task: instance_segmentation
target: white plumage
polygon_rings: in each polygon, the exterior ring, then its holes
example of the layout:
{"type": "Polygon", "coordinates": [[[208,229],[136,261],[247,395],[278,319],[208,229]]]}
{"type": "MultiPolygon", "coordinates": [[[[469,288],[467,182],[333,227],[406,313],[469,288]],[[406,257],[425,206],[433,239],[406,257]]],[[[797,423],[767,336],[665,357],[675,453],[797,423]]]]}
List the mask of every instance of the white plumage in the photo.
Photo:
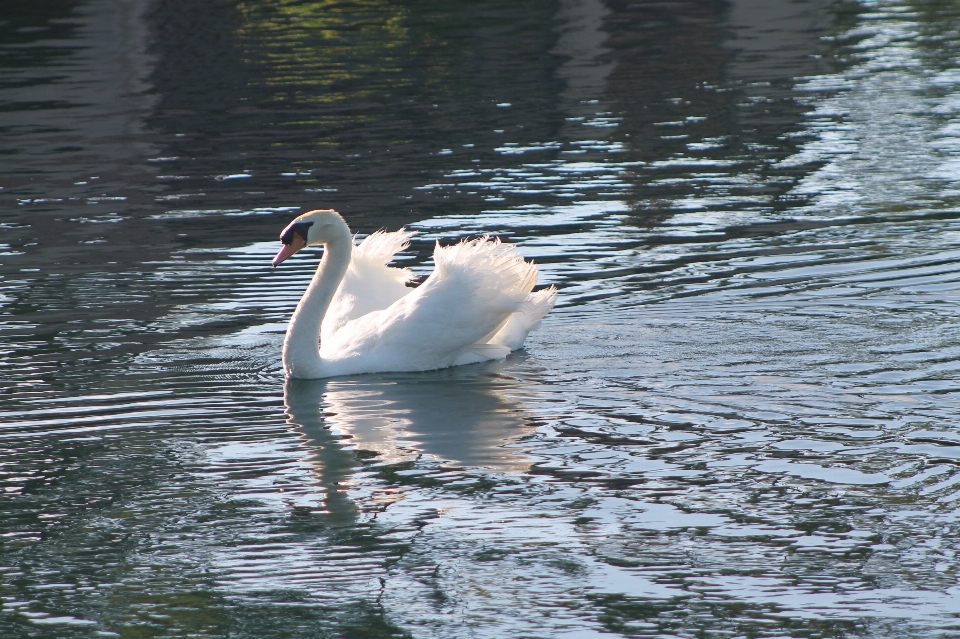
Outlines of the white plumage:
{"type": "Polygon", "coordinates": [[[436,246],[434,253],[435,269],[418,288],[407,287],[413,275],[408,269],[387,266],[396,253],[406,248],[412,232],[375,232],[355,248],[344,220],[335,211],[312,211],[297,218],[281,235],[286,245],[274,261],[276,265],[304,245],[324,243],[325,255],[290,322],[284,345],[284,367],[288,376],[313,378],[372,372],[428,370],[504,357],[521,346],[526,337],[554,305],[557,291],[552,287],[532,293],[539,272],[534,264],[525,261],[514,246],[486,237],[446,247],[436,246]]]}

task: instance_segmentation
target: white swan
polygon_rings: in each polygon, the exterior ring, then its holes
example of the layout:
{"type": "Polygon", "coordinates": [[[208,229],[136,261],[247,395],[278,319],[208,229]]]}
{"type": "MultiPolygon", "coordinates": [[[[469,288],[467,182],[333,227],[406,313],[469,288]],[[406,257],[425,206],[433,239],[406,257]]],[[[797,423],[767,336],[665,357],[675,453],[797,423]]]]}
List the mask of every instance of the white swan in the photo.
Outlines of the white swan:
{"type": "Polygon", "coordinates": [[[289,378],[319,378],[359,373],[428,370],[501,358],[518,348],[556,301],[555,287],[532,293],[538,274],[536,266],[523,260],[514,246],[487,237],[447,247],[434,248],[435,270],[418,288],[405,286],[414,277],[408,269],[387,267],[395,254],[407,246],[410,232],[375,232],[355,248],[349,228],[341,216],[334,210],[313,210],[297,217],[279,236],[284,245],[273,260],[274,267],[307,245],[324,244],[324,253],[316,272],[290,319],[282,350],[283,368],[289,378]]]}

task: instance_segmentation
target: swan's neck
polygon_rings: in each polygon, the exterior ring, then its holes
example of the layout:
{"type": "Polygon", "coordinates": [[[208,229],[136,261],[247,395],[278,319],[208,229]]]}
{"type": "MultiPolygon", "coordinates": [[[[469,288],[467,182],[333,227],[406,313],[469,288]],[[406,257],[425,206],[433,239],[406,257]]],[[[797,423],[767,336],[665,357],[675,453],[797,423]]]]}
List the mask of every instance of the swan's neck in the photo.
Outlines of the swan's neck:
{"type": "Polygon", "coordinates": [[[344,226],[343,236],[326,243],[322,259],[309,285],[297,306],[289,323],[283,346],[282,357],[284,370],[288,377],[317,378],[328,376],[327,367],[319,354],[319,339],[322,322],[340,283],[345,275],[350,263],[353,243],[348,229],[344,226]]]}

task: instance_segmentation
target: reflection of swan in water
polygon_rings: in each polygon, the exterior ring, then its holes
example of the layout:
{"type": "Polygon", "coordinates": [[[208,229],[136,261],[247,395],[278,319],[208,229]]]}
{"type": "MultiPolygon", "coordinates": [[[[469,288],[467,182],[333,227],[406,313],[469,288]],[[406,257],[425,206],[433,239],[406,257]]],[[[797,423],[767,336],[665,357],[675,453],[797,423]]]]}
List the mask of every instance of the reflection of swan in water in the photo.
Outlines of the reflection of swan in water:
{"type": "Polygon", "coordinates": [[[290,379],[284,386],[284,400],[288,421],[305,439],[311,450],[315,476],[325,492],[324,505],[333,525],[350,525],[356,520],[357,508],[341,484],[347,479],[358,465],[355,455],[337,433],[331,432],[322,412],[323,396],[325,385],[323,381],[290,379]]]}
{"type": "Polygon", "coordinates": [[[328,381],[325,397],[330,423],[340,431],[351,436],[357,449],[375,450],[383,461],[409,459],[411,454],[426,454],[467,466],[522,473],[530,465],[522,450],[506,446],[533,429],[524,418],[521,404],[510,396],[519,392],[516,380],[503,374],[505,362],[489,362],[468,367],[447,369],[425,373],[381,375],[328,381]]]}
{"type": "Polygon", "coordinates": [[[523,417],[521,404],[509,396],[519,392],[517,381],[503,374],[504,361],[474,365],[415,374],[366,375],[351,379],[321,380],[288,380],[285,386],[285,403],[289,421],[305,438],[312,449],[318,481],[326,492],[325,508],[337,523],[348,524],[357,516],[358,508],[345,491],[351,475],[360,466],[355,450],[375,451],[381,464],[409,460],[423,454],[471,467],[483,467],[504,472],[524,472],[530,463],[521,449],[506,446],[534,429],[523,417]]]}

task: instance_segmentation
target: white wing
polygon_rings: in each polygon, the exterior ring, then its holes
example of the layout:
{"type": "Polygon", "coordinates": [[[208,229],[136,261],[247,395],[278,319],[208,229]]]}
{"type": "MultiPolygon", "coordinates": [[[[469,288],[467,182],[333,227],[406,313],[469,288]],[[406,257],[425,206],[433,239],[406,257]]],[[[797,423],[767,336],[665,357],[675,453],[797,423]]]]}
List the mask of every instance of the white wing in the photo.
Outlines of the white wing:
{"type": "Polygon", "coordinates": [[[396,232],[377,231],[367,237],[353,249],[351,261],[347,272],[338,289],[324,318],[321,329],[321,342],[332,339],[333,334],[350,321],[374,311],[385,309],[412,290],[405,285],[414,277],[410,269],[387,267],[397,253],[405,249],[414,233],[402,229],[396,232]]]}
{"type": "Polygon", "coordinates": [[[502,244],[496,239],[482,238],[448,247],[437,247],[434,253],[436,269],[422,285],[402,296],[387,308],[371,312],[346,323],[326,342],[321,342],[321,356],[332,364],[338,360],[344,363],[344,373],[360,370],[421,370],[505,356],[513,344],[492,341],[516,313],[522,312],[537,278],[537,267],[525,261],[513,245],[502,244]]]}

